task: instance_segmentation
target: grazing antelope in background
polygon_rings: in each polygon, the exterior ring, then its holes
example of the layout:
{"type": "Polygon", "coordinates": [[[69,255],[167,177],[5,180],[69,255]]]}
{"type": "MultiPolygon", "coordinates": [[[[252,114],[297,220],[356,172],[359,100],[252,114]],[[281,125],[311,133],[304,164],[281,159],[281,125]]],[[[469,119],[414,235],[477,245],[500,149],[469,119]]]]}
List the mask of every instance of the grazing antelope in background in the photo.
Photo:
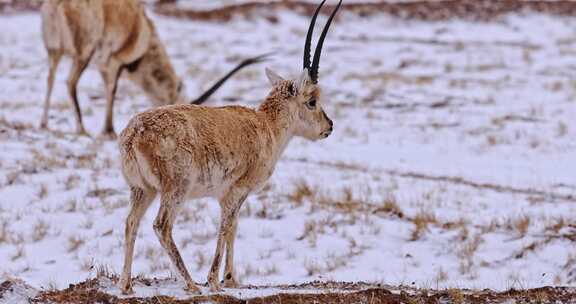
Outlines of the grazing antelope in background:
{"type": "Polygon", "coordinates": [[[277,162],[288,143],[295,136],[316,140],[328,137],[333,129],[333,124],[323,110],[321,90],[318,81],[318,71],[322,46],[333,17],[341,5],[340,1],[329,18],[321,34],[312,62],[310,62],[310,46],[315,21],[324,0],[316,10],[309,27],[305,43],[303,71],[296,80],[286,80],[270,70],[265,70],[273,88],[256,111],[239,105],[213,108],[190,105],[172,105],[150,110],[136,115],[122,132],[119,139],[123,174],[131,189],[131,209],[126,221],[124,266],[120,284],[123,293],[131,293],[131,269],[135,240],[140,221],[156,196],[160,193],[160,208],[153,226],[160,243],[168,254],[173,265],[185,281],[187,290],[194,292],[200,291],[189,274],[173,239],[172,230],[175,219],[185,201],[192,198],[213,197],[219,201],[221,209],[221,219],[214,258],[208,277],[211,292],[221,290],[218,278],[223,249],[226,253],[224,287],[237,287],[233,266],[234,245],[239,211],[247,196],[264,185],[271,175],[277,162]]]}
{"type": "MultiPolygon", "coordinates": [[[[72,65],[67,84],[76,119],[76,133],[86,134],[82,120],[82,115],[77,96],[77,84],[83,72],[92,59],[97,64],[106,87],[106,114],[103,135],[111,138],[115,137],[113,122],[113,108],[115,94],[119,77],[122,71],[126,70],[130,79],[142,88],[156,105],[165,105],[177,103],[185,103],[187,99],[184,92],[182,80],[177,76],[151,19],[146,15],[143,5],[137,0],[99,0],[95,1],[85,0],[46,0],[41,7],[43,39],[49,61],[49,72],[47,80],[47,90],[41,124],[41,128],[47,128],[51,94],[56,70],[62,56],[66,55],[72,57],[72,65]]],[[[255,57],[242,62],[192,103],[201,104],[231,76],[244,67],[261,61],[264,57],[255,57]]]]}

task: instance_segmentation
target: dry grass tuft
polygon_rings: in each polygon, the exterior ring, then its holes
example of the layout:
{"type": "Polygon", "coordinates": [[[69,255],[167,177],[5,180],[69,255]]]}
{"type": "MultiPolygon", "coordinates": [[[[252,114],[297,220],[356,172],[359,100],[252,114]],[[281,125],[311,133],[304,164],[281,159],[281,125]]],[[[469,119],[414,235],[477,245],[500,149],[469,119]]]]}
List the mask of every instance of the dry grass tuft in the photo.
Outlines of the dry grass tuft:
{"type": "Polygon", "coordinates": [[[322,268],[317,261],[313,260],[306,259],[304,262],[304,267],[306,271],[308,276],[313,276],[321,273],[322,272],[322,268]]]}
{"type": "Polygon", "coordinates": [[[309,220],[305,222],[304,230],[301,236],[296,239],[298,240],[302,240],[307,239],[311,248],[315,248],[316,247],[318,226],[319,226],[315,220],[309,220]]]}
{"type": "Polygon", "coordinates": [[[258,267],[255,267],[251,264],[247,264],[238,272],[238,279],[241,283],[245,278],[253,276],[264,277],[274,275],[279,273],[278,267],[274,264],[268,264],[262,265],[258,267]]]}
{"type": "Polygon", "coordinates": [[[311,199],[315,197],[316,195],[317,189],[309,185],[306,180],[302,179],[300,179],[295,183],[295,187],[294,191],[290,194],[288,195],[288,199],[293,202],[297,205],[302,205],[305,199],[311,199]]]}
{"type": "Polygon", "coordinates": [[[325,270],[326,272],[330,272],[346,267],[351,256],[347,255],[337,255],[333,253],[329,253],[326,257],[325,259],[326,267],[325,265],[325,270]]]}
{"type": "Polygon", "coordinates": [[[539,291],[534,293],[534,299],[535,303],[549,303],[549,295],[544,291],[539,291]]]}
{"type": "Polygon", "coordinates": [[[415,226],[414,230],[411,232],[411,236],[410,240],[413,241],[419,240],[428,229],[429,224],[437,224],[438,222],[436,217],[434,213],[428,210],[423,209],[411,219],[412,222],[415,226]]]}
{"type": "Polygon", "coordinates": [[[118,276],[108,265],[102,264],[98,264],[100,265],[95,266],[96,270],[96,278],[109,278],[114,279],[118,277],[118,276]]]}
{"type": "Polygon", "coordinates": [[[457,289],[449,289],[447,292],[450,298],[452,304],[461,304],[465,303],[465,297],[461,290],[457,289]]]}
{"type": "Polygon", "coordinates": [[[438,283],[447,281],[449,277],[448,273],[444,270],[445,269],[439,268],[437,273],[435,277],[435,281],[438,283]]]}
{"type": "Polygon", "coordinates": [[[276,265],[274,264],[268,264],[257,268],[255,272],[255,274],[256,276],[263,277],[269,276],[280,273],[276,265]]]}
{"type": "Polygon", "coordinates": [[[50,226],[47,222],[41,219],[39,220],[38,220],[34,226],[32,234],[32,239],[35,243],[36,242],[40,241],[45,238],[48,232],[50,226]]]}
{"type": "Polygon", "coordinates": [[[568,254],[566,261],[563,266],[562,268],[565,270],[569,271],[575,268],[576,266],[576,256],[572,254],[568,254]]]}
{"type": "Polygon", "coordinates": [[[77,200],[73,198],[70,198],[70,199],[66,201],[65,206],[63,206],[63,210],[66,212],[72,213],[77,211],[77,200]]]}
{"type": "Polygon", "coordinates": [[[47,184],[42,183],[40,186],[40,187],[37,194],[38,199],[42,200],[43,199],[47,197],[48,193],[48,189],[46,185],[47,184]]]}
{"type": "Polygon", "coordinates": [[[81,177],[80,176],[76,174],[71,174],[73,175],[69,175],[64,182],[65,188],[65,190],[69,191],[77,187],[80,181],[81,181],[81,177]]]}
{"type": "Polygon", "coordinates": [[[95,266],[94,259],[95,258],[84,258],[80,264],[80,268],[84,271],[88,272],[93,270],[95,266]]]}
{"type": "Polygon", "coordinates": [[[525,237],[527,233],[530,226],[531,221],[530,217],[529,217],[525,215],[518,216],[520,217],[510,219],[509,224],[510,229],[516,232],[519,237],[525,237]]]}
{"type": "Polygon", "coordinates": [[[1,221],[0,224],[0,244],[9,242],[9,237],[8,222],[6,221],[1,221]]]}
{"type": "Polygon", "coordinates": [[[457,254],[461,258],[459,270],[461,274],[466,274],[470,273],[474,265],[475,265],[474,260],[474,256],[483,240],[481,234],[477,234],[465,242],[458,248],[457,254]]]}
{"type": "Polygon", "coordinates": [[[564,137],[568,132],[568,127],[565,122],[559,121],[556,128],[556,135],[559,137],[564,137]]]}
{"type": "Polygon", "coordinates": [[[33,165],[36,170],[43,171],[51,171],[60,168],[66,168],[66,160],[54,155],[44,153],[36,149],[32,149],[31,152],[33,156],[33,162],[32,160],[33,165]]]}
{"type": "Polygon", "coordinates": [[[19,259],[24,257],[26,255],[25,253],[25,249],[23,245],[18,245],[16,248],[16,253],[12,256],[11,256],[10,260],[13,262],[19,259]]]}
{"type": "Polygon", "coordinates": [[[395,196],[393,195],[387,195],[383,201],[381,206],[376,208],[372,213],[377,214],[381,213],[393,216],[400,218],[401,218],[405,217],[401,209],[398,204],[395,196]]]}
{"type": "Polygon", "coordinates": [[[85,242],[85,240],[78,236],[70,236],[68,239],[68,245],[67,249],[68,253],[76,252],[85,242]]]}
{"type": "Polygon", "coordinates": [[[14,171],[6,174],[6,185],[8,186],[20,183],[22,183],[22,179],[20,178],[21,172],[19,171],[14,171]]]}
{"type": "Polygon", "coordinates": [[[545,231],[550,232],[554,234],[559,234],[561,229],[568,226],[568,222],[562,217],[551,220],[553,221],[552,222],[552,223],[546,226],[545,231]]]}

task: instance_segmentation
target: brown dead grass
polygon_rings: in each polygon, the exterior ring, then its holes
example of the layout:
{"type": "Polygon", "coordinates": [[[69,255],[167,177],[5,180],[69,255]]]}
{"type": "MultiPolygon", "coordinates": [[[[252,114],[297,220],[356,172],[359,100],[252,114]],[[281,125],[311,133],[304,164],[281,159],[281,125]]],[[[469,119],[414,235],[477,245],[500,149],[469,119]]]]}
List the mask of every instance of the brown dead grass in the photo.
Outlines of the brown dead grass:
{"type": "MultiPolygon", "coordinates": [[[[369,303],[373,304],[384,303],[499,303],[507,302],[530,303],[560,303],[568,303],[576,297],[576,290],[572,288],[553,287],[547,287],[528,290],[516,290],[512,289],[504,292],[495,292],[487,289],[479,291],[455,289],[443,290],[421,289],[406,288],[398,290],[397,288],[385,287],[379,284],[335,282],[322,282],[318,281],[297,285],[261,286],[245,286],[244,289],[261,289],[272,288],[280,290],[277,294],[268,296],[243,299],[224,294],[201,295],[179,300],[172,297],[160,295],[147,298],[140,298],[136,297],[122,298],[100,291],[98,279],[91,279],[81,283],[72,285],[65,289],[41,291],[35,298],[30,299],[30,303],[107,303],[138,304],[161,303],[165,304],[202,303],[261,303],[272,304],[279,303],[286,304],[325,303],[369,303]],[[296,293],[294,289],[303,290],[310,290],[310,292],[296,293]]],[[[4,294],[11,291],[15,286],[15,282],[10,280],[0,284],[0,301],[4,294]]],[[[141,283],[147,286],[158,284],[158,279],[135,278],[141,283]]],[[[117,277],[111,277],[112,282],[117,282],[117,277]]]]}
{"type": "MultiPolygon", "coordinates": [[[[379,14],[386,14],[398,18],[437,21],[455,18],[478,21],[490,21],[512,12],[535,12],[563,16],[573,16],[576,11],[576,2],[566,0],[551,1],[537,0],[530,1],[520,0],[453,0],[433,1],[421,0],[404,2],[396,1],[383,1],[379,2],[371,1],[351,3],[343,3],[342,10],[363,17],[379,14]]],[[[278,18],[274,12],[281,10],[288,10],[309,16],[313,14],[317,4],[312,2],[295,0],[287,1],[259,1],[249,2],[233,5],[226,5],[219,8],[210,10],[184,9],[175,6],[176,0],[156,0],[155,11],[160,14],[180,18],[192,19],[196,21],[228,21],[236,17],[251,18],[264,18],[273,23],[278,22],[278,18]]],[[[0,2],[0,14],[37,10],[41,4],[41,0],[9,0],[0,2]]],[[[327,4],[321,13],[327,14],[333,10],[334,5],[327,4]]]]}
{"type": "Polygon", "coordinates": [[[392,195],[387,195],[383,201],[381,206],[377,207],[373,212],[375,214],[384,214],[394,216],[399,218],[403,218],[404,214],[398,204],[396,197],[392,195]]]}
{"type": "Polygon", "coordinates": [[[524,237],[528,231],[531,221],[530,217],[529,217],[525,215],[518,218],[513,221],[513,225],[519,236],[524,237]]]}
{"type": "Polygon", "coordinates": [[[430,212],[432,211],[422,209],[419,213],[414,216],[411,220],[414,225],[414,228],[411,233],[411,240],[414,241],[419,240],[424,234],[428,230],[428,226],[432,224],[437,224],[438,222],[434,213],[430,212]]]}
{"type": "Polygon", "coordinates": [[[313,188],[315,187],[310,186],[306,180],[301,179],[295,182],[295,187],[294,191],[290,194],[288,195],[288,199],[293,202],[297,205],[302,205],[305,200],[314,198],[316,195],[317,189],[313,188]]]}
{"type": "MultiPolygon", "coordinates": [[[[576,4],[572,1],[544,1],[502,0],[498,1],[490,0],[455,0],[433,1],[422,0],[405,2],[394,1],[343,3],[341,10],[364,17],[379,14],[385,14],[404,19],[413,19],[435,21],[457,18],[468,20],[483,21],[493,20],[511,12],[526,11],[545,13],[553,15],[570,16],[576,12],[576,4]]],[[[307,15],[312,15],[317,5],[315,2],[293,1],[250,2],[234,5],[229,5],[211,10],[182,9],[173,5],[175,1],[160,1],[156,6],[156,13],[181,18],[210,21],[227,21],[235,17],[254,18],[265,18],[274,23],[278,21],[277,15],[270,13],[279,10],[288,10],[307,15]]],[[[326,4],[323,13],[331,12],[335,6],[326,4]]]]}

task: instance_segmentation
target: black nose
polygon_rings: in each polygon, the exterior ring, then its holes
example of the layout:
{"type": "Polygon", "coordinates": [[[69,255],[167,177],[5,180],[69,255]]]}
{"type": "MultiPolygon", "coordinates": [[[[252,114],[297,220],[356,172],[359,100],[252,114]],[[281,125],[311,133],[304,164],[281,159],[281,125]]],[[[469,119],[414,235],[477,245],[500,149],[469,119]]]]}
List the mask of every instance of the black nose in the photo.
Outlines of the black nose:
{"type": "Polygon", "coordinates": [[[322,111],[322,113],[324,117],[328,122],[331,128],[333,127],[333,121],[328,117],[324,111],[322,111]]]}

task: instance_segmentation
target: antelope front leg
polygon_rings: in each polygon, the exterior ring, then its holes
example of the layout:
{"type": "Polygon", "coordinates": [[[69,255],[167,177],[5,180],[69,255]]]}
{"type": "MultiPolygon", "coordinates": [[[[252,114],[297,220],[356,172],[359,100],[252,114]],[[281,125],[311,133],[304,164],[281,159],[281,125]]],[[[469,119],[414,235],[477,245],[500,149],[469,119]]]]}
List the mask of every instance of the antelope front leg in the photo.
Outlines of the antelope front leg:
{"type": "Polygon", "coordinates": [[[241,205],[247,196],[247,192],[232,191],[220,201],[221,211],[221,220],[217,243],[213,261],[208,277],[208,282],[210,286],[210,290],[214,292],[221,291],[218,278],[218,274],[220,269],[220,264],[222,256],[222,250],[226,241],[228,245],[227,252],[227,263],[226,267],[227,271],[225,276],[230,282],[235,281],[232,266],[231,264],[233,260],[233,239],[230,243],[230,238],[235,238],[235,225],[241,205]]]}

